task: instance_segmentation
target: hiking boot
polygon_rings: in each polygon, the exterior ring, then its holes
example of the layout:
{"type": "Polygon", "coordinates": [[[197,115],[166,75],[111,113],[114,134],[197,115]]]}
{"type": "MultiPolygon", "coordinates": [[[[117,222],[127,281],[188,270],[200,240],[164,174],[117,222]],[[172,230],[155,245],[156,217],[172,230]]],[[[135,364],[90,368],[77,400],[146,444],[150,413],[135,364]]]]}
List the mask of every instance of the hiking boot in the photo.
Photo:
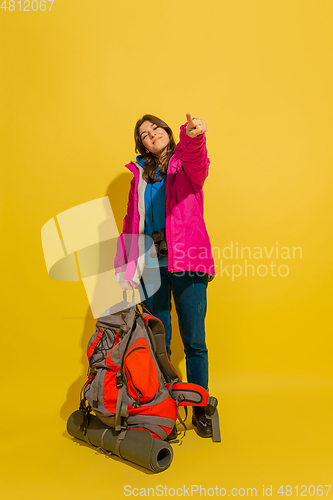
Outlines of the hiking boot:
{"type": "Polygon", "coordinates": [[[175,425],[172,430],[170,434],[164,439],[167,441],[168,441],[176,439],[178,435],[178,431],[176,425],[175,425]]]}
{"type": "Polygon", "coordinates": [[[193,408],[192,419],[192,423],[197,429],[197,434],[201,437],[212,437],[212,423],[210,418],[209,420],[205,414],[205,407],[198,407],[194,406],[193,408]]]}

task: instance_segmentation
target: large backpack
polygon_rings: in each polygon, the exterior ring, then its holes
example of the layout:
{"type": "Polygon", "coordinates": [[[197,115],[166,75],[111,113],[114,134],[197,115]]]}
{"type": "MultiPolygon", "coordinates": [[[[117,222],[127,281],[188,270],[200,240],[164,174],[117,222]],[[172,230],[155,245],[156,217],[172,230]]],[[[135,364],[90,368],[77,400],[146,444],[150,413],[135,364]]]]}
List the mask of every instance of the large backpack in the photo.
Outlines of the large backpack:
{"type": "Polygon", "coordinates": [[[155,438],[164,439],[170,434],[178,418],[182,421],[179,415],[178,406],[190,405],[205,406],[208,410],[207,414],[210,419],[213,414],[213,440],[220,441],[216,399],[209,397],[208,392],[200,386],[181,382],[180,378],[168,359],[165,344],[165,333],[163,323],[155,317],[140,303],[141,312],[137,304],[128,304],[124,292],[124,305],[128,307],[120,311],[119,305],[110,308],[97,320],[96,329],[88,344],[87,354],[89,362],[88,381],[84,384],[80,408],[86,414],[86,424],[91,410],[105,424],[117,431],[124,431],[129,428],[139,428],[148,430],[155,438]],[[172,380],[167,384],[166,380],[172,380]]]}

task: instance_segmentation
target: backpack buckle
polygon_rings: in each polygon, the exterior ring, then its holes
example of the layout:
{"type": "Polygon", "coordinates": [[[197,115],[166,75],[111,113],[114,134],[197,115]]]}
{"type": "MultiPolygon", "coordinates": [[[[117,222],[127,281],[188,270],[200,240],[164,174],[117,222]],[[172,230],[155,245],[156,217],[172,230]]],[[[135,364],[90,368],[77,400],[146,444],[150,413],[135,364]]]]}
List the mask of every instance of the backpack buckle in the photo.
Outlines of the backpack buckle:
{"type": "Polygon", "coordinates": [[[116,386],[119,390],[122,386],[123,388],[123,382],[120,371],[118,371],[116,375],[116,386]]]}
{"type": "Polygon", "coordinates": [[[185,400],[185,395],[182,393],[181,395],[180,393],[176,399],[176,405],[178,409],[179,404],[185,400]]]}
{"type": "Polygon", "coordinates": [[[205,412],[207,416],[211,416],[214,414],[218,404],[218,402],[217,398],[210,396],[207,401],[207,405],[205,409],[205,412]]]}

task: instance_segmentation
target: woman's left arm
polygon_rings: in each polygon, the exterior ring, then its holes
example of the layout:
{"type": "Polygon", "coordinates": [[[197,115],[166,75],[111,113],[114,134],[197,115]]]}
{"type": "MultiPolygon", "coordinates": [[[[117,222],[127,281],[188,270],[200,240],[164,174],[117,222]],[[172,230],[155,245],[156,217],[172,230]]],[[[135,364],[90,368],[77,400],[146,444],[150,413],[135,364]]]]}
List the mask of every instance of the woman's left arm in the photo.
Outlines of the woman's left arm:
{"type": "Polygon", "coordinates": [[[187,113],[187,123],[181,126],[180,131],[180,140],[174,151],[175,156],[181,160],[185,171],[192,181],[202,187],[207,176],[210,162],[207,156],[206,141],[205,133],[207,129],[206,123],[202,120],[197,118],[191,118],[190,113],[187,113]]]}

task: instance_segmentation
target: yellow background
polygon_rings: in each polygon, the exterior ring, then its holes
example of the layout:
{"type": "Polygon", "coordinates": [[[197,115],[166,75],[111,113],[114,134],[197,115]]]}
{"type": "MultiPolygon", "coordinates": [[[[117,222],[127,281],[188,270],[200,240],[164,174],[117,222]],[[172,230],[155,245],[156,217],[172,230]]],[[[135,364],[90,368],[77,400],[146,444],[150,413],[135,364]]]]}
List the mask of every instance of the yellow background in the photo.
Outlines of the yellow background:
{"type": "MultiPolygon", "coordinates": [[[[51,12],[25,12],[0,10],[1,76],[1,122],[2,354],[1,497],[5,499],[44,499],[123,498],[124,485],[139,487],[197,485],[230,489],[256,487],[261,498],[263,486],[273,485],[273,498],[281,498],[277,491],[281,485],[323,485],[332,483],[332,281],[332,77],[333,5],[331,0],[252,0],[158,1],[55,0],[51,12]],[[218,274],[208,289],[207,339],[210,352],[210,392],[219,399],[222,444],[198,438],[191,425],[181,447],[174,444],[174,460],[169,470],[155,476],[115,458],[108,459],[69,438],[64,426],[70,413],[76,409],[87,366],[84,349],[95,327],[82,283],[53,281],[47,274],[41,243],[41,227],[52,217],[79,204],[108,195],[120,230],[131,176],[123,166],[135,157],[133,135],[134,122],[145,112],[160,116],[171,126],[177,139],[179,127],[186,120],[186,111],[207,121],[207,143],[211,166],[205,186],[205,218],[212,245],[221,251],[231,243],[251,247],[302,247],[302,258],[250,260],[253,265],[289,265],[288,276],[244,276],[233,278],[218,274]]],[[[184,362],[175,327],[174,356],[175,365],[184,373],[184,362]]],[[[215,250],[216,263],[245,265],[242,259],[219,259],[215,250]]]]}

